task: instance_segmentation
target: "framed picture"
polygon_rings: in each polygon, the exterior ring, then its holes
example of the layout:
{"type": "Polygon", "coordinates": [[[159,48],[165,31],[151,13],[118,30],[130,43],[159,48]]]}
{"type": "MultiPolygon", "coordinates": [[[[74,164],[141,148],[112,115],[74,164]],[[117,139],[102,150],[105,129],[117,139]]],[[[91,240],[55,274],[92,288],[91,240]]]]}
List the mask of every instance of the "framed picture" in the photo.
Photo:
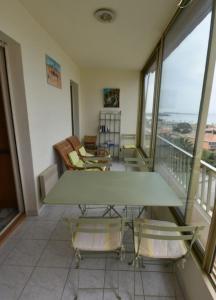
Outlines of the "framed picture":
{"type": "Polygon", "coordinates": [[[119,108],[120,104],[119,103],[120,93],[120,89],[109,88],[105,88],[103,89],[104,103],[104,107],[115,108],[119,108]]]}
{"type": "Polygon", "coordinates": [[[62,85],[61,78],[61,68],[60,64],[59,64],[53,59],[50,56],[46,55],[46,63],[47,79],[47,83],[51,85],[56,87],[57,88],[61,89],[62,85]]]}

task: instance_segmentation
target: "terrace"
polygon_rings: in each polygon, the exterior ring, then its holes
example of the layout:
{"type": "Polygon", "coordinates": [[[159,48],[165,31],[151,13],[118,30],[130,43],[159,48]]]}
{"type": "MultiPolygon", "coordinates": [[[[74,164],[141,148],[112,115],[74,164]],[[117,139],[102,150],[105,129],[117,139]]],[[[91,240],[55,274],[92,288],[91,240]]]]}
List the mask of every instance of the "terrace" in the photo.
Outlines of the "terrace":
{"type": "Polygon", "coordinates": [[[100,0],[61,1],[53,0],[0,0],[1,7],[0,14],[0,300],[113,300],[216,300],[216,164],[215,136],[216,120],[216,0],[178,0],[154,1],[138,0],[104,0],[102,5],[100,0]],[[179,249],[172,242],[177,240],[188,249],[188,255],[178,254],[181,259],[175,262],[167,256],[174,248],[175,256],[179,249]],[[75,247],[75,239],[83,234],[85,238],[75,247]],[[194,243],[190,249],[187,239],[187,234],[194,243]],[[139,253],[141,247],[147,247],[145,255],[139,253]],[[160,240],[154,230],[164,237],[160,240]],[[197,234],[200,225],[201,231],[197,234]]]}

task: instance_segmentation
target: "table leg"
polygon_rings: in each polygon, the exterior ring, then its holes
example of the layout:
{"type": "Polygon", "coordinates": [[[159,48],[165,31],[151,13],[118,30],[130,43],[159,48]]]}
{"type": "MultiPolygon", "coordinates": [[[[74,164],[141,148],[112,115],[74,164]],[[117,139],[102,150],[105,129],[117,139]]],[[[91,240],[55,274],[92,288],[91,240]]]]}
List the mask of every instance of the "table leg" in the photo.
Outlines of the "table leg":
{"type": "Polygon", "coordinates": [[[119,215],[119,213],[114,207],[114,205],[109,205],[108,207],[102,216],[104,217],[105,216],[109,213],[111,213],[111,211],[112,211],[120,217],[122,217],[120,213],[119,215]]]}
{"type": "Polygon", "coordinates": [[[138,215],[138,218],[140,218],[145,209],[145,207],[144,205],[138,215]]]}

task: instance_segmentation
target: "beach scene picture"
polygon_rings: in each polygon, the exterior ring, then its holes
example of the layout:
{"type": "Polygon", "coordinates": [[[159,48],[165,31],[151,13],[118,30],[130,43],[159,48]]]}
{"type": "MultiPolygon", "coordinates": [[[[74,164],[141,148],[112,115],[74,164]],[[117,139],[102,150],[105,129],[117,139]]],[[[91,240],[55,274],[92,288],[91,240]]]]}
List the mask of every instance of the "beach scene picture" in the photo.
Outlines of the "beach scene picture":
{"type": "Polygon", "coordinates": [[[46,63],[47,79],[47,83],[51,85],[56,87],[57,88],[61,89],[62,85],[61,80],[61,68],[60,64],[55,61],[54,59],[47,55],[46,56],[46,63]]]}

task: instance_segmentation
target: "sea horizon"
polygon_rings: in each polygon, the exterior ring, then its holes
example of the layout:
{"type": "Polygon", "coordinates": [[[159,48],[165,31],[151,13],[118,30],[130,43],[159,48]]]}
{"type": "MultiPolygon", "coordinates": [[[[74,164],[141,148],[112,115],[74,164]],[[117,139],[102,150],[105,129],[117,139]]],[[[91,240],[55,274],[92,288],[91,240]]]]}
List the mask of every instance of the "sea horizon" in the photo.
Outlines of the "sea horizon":
{"type": "MultiPolygon", "coordinates": [[[[161,112],[163,113],[159,113],[159,119],[163,119],[162,120],[174,123],[187,122],[191,124],[196,124],[198,120],[198,115],[194,113],[189,113],[171,112],[161,112]]],[[[211,113],[213,114],[208,114],[207,123],[207,125],[216,125],[216,113],[211,113]]],[[[151,113],[150,113],[145,114],[151,116],[151,113]]]]}

